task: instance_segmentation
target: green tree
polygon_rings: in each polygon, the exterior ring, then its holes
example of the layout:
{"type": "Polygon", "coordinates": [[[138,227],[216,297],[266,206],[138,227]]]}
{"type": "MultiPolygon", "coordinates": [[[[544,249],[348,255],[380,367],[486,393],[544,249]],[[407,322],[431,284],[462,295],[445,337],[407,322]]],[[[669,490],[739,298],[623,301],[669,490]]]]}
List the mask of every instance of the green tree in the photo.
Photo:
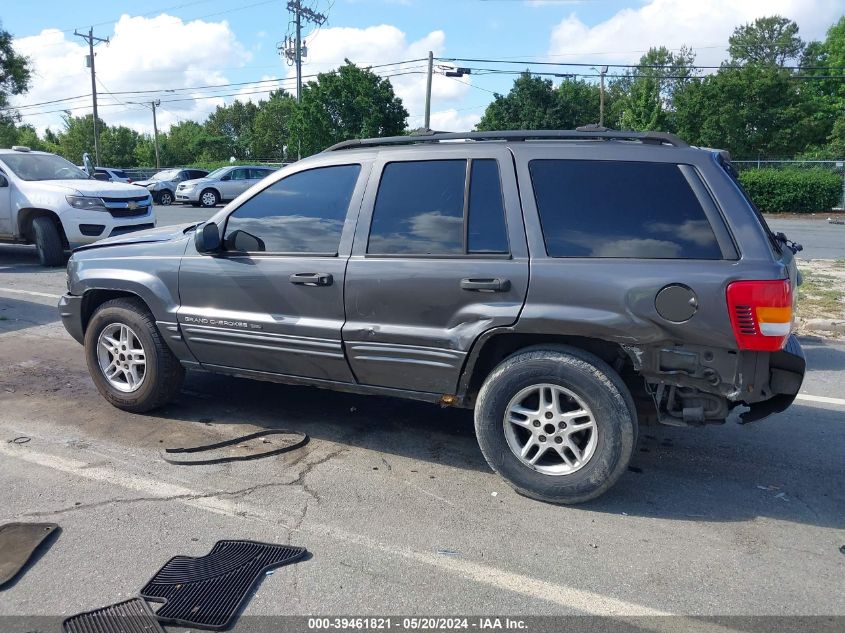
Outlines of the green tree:
{"type": "Polygon", "coordinates": [[[516,78],[511,89],[507,95],[496,94],[493,101],[487,107],[477,126],[478,131],[533,129],[559,129],[555,111],[559,103],[554,90],[552,81],[531,75],[528,71],[516,78]]]}
{"type": "Polygon", "coordinates": [[[259,110],[255,119],[252,142],[252,152],[258,159],[281,161],[288,159],[286,149],[289,145],[291,123],[296,113],[296,100],[289,94],[280,90],[271,93],[268,101],[259,102],[259,110]]]}
{"type": "MultiPolygon", "coordinates": [[[[214,142],[205,125],[192,121],[187,120],[171,126],[167,134],[159,134],[159,139],[161,163],[164,166],[177,166],[188,165],[201,159],[205,156],[213,153],[214,142]]],[[[220,154],[224,154],[232,146],[227,144],[218,150],[220,154]]],[[[222,147],[225,143],[219,143],[222,147]]]]}
{"type": "Polygon", "coordinates": [[[842,69],[845,65],[845,15],[827,30],[825,41],[808,43],[801,64],[801,75],[813,78],[801,81],[802,92],[812,103],[812,110],[816,129],[823,138],[805,153],[807,157],[836,159],[845,157],[845,81],[841,79],[842,69]]]}
{"type": "Polygon", "coordinates": [[[743,25],[736,28],[729,39],[729,53],[732,63],[745,64],[762,64],[772,66],[784,66],[787,61],[799,59],[805,46],[798,34],[799,26],[794,22],[780,15],[757,18],[753,23],[743,25]]]}
{"type": "MultiPolygon", "coordinates": [[[[64,129],[57,134],[55,151],[71,162],[81,166],[83,154],[88,152],[93,158],[94,154],[93,133],[93,115],[90,114],[78,117],[66,115],[63,120],[64,129]]],[[[102,120],[98,120],[98,129],[103,136],[106,126],[102,120]]]]}
{"type": "Polygon", "coordinates": [[[238,159],[247,159],[251,157],[252,136],[255,118],[258,112],[258,106],[251,102],[242,102],[237,100],[227,106],[218,106],[205,123],[206,138],[203,150],[203,159],[208,160],[227,160],[233,156],[238,159]]]}
{"type": "Polygon", "coordinates": [[[140,138],[139,134],[133,130],[124,126],[105,126],[100,130],[101,162],[104,166],[132,167],[137,164],[135,150],[140,138]]]}
{"type": "Polygon", "coordinates": [[[10,134],[8,124],[17,119],[13,111],[8,111],[9,96],[19,95],[26,92],[31,78],[31,71],[28,59],[15,52],[13,45],[13,39],[10,33],[2,29],[2,23],[0,23],[0,109],[6,112],[0,111],[0,124],[4,124],[5,128],[4,134],[10,134]]]}
{"type": "Polygon", "coordinates": [[[693,67],[695,55],[691,49],[683,48],[677,53],[673,53],[665,47],[652,48],[640,58],[639,66],[614,82],[614,88],[619,97],[614,108],[620,128],[643,131],[647,130],[676,131],[677,127],[674,109],[674,95],[690,82],[694,74],[693,67]]]}
{"type": "MultiPolygon", "coordinates": [[[[154,143],[151,135],[145,134],[140,136],[134,150],[135,165],[142,166],[154,166],[156,162],[154,143]]],[[[159,133],[159,140],[160,144],[166,135],[159,133]]],[[[161,165],[169,165],[169,162],[162,161],[161,165]]]]}
{"type": "Polygon", "coordinates": [[[389,80],[381,78],[369,70],[359,68],[346,59],[346,63],[333,72],[319,74],[316,81],[310,81],[303,87],[301,100],[290,123],[290,152],[293,156],[298,152],[305,156],[315,153],[334,143],[349,139],[397,135],[403,133],[408,114],[401,101],[395,94],[389,80]]]}
{"type": "Polygon", "coordinates": [[[691,143],[728,149],[737,158],[788,158],[803,150],[814,133],[812,118],[812,105],[801,92],[799,83],[793,79],[789,71],[776,67],[750,65],[740,68],[722,68],[715,74],[704,77],[676,94],[674,102],[679,134],[691,143]]]}

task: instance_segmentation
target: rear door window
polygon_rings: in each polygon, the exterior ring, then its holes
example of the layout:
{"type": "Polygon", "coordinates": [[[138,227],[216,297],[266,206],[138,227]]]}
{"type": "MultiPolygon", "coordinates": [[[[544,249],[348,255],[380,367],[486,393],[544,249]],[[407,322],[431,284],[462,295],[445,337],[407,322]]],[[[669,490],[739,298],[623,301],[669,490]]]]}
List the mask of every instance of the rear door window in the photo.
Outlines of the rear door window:
{"type": "Polygon", "coordinates": [[[454,160],[411,161],[390,163],[384,166],[374,208],[367,252],[373,254],[402,255],[459,255],[509,252],[498,164],[494,159],[472,159],[470,166],[470,188],[466,187],[468,160],[454,160]]]}
{"type": "Polygon", "coordinates": [[[529,165],[533,189],[540,217],[547,254],[556,257],[652,258],[662,259],[722,259],[722,253],[705,212],[678,165],[669,163],[629,162],[590,160],[532,160],[529,165]]]}

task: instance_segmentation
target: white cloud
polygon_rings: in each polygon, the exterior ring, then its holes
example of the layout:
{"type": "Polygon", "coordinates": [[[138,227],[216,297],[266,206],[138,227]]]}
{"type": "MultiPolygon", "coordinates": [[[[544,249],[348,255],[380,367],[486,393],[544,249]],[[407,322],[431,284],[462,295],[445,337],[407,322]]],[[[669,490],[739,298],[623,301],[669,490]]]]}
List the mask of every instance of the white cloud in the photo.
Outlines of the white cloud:
{"type": "Polygon", "coordinates": [[[696,62],[701,65],[717,65],[726,58],[727,39],[735,27],[760,17],[778,14],[796,21],[805,40],[822,38],[826,30],[842,12],[842,0],[710,0],[704,1],[682,0],[650,0],[640,7],[623,9],[605,21],[589,26],[574,12],[557,24],[553,30],[548,54],[562,61],[596,61],[626,63],[635,62],[649,47],[664,45],[675,50],[685,44],[691,46],[697,53],[696,62]]]}
{"type": "MultiPolygon", "coordinates": [[[[163,14],[153,18],[122,16],[116,24],[108,45],[100,44],[95,48],[98,85],[99,116],[110,124],[122,124],[141,131],[150,131],[152,126],[150,109],[135,102],[148,101],[158,95],[163,101],[200,96],[191,92],[167,93],[167,89],[224,84],[230,82],[220,68],[240,67],[249,61],[251,55],[236,38],[227,22],[183,21],[176,17],[163,14]],[[109,96],[109,92],[137,91],[156,90],[159,94],[109,96]]],[[[84,62],[89,49],[81,39],[49,28],[38,35],[15,40],[16,50],[32,59],[34,72],[29,92],[12,102],[19,106],[90,93],[90,73],[84,62]]],[[[162,105],[158,121],[161,130],[182,119],[201,119],[217,105],[224,102],[223,98],[190,100],[162,105]]],[[[31,108],[32,112],[82,107],[71,111],[76,117],[90,112],[90,96],[79,100],[31,108]]],[[[61,113],[25,116],[23,120],[42,130],[49,126],[58,127],[61,123],[61,113]]],[[[25,107],[20,113],[28,114],[25,107]]]]}
{"type": "MultiPolygon", "coordinates": [[[[426,59],[429,51],[434,51],[435,57],[442,56],[445,50],[445,32],[436,30],[415,41],[408,42],[405,33],[391,25],[379,25],[362,29],[341,27],[325,28],[304,38],[309,51],[303,70],[303,77],[306,82],[309,75],[328,71],[339,66],[347,59],[359,66],[375,66],[392,62],[414,59],[426,59]]],[[[381,68],[372,68],[374,72],[383,76],[396,75],[389,78],[397,95],[401,98],[410,115],[409,124],[413,127],[421,125],[425,99],[427,61],[418,61],[412,63],[381,68]]],[[[432,110],[437,111],[463,98],[471,88],[466,84],[471,81],[471,77],[463,77],[460,82],[435,73],[432,84],[432,110]]],[[[296,78],[295,69],[291,68],[288,76],[296,78]]],[[[437,120],[433,111],[432,118],[432,128],[437,120]]]]}
{"type": "MultiPolygon", "coordinates": [[[[431,129],[441,131],[471,131],[480,120],[483,108],[478,108],[474,113],[462,113],[455,109],[448,109],[431,113],[431,129]]],[[[410,118],[409,123],[409,127],[422,127],[423,118],[410,118]]]]}

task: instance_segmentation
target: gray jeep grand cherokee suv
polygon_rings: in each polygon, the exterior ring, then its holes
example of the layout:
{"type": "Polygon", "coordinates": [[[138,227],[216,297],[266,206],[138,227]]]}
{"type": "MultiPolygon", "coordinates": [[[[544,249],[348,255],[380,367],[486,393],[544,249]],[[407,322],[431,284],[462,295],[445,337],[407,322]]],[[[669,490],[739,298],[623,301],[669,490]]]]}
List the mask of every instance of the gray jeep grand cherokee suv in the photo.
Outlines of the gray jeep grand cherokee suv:
{"type": "Polygon", "coordinates": [[[600,130],[440,134],[345,142],[285,168],[243,193],[204,224],[161,228],[102,241],[76,250],[68,265],[68,291],[59,304],[65,327],[84,346],[89,370],[102,396],[119,408],[140,413],[165,404],[178,394],[186,368],[368,394],[390,395],[474,409],[478,442],[491,467],[522,493],[545,501],[575,503],[603,494],[626,471],[641,423],[693,426],[723,422],[733,408],[744,404],[743,421],[757,420],[788,407],[800,389],[806,363],[791,330],[796,271],[789,241],[773,234],[737,183],[726,152],[691,147],[673,135],[600,130]]]}

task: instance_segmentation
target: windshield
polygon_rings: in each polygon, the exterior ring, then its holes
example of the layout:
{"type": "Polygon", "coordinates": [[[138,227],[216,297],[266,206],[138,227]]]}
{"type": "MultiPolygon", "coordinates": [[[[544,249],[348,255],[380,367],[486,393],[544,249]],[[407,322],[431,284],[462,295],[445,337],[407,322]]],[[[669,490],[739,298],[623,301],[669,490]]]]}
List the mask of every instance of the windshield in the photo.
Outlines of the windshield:
{"type": "Polygon", "coordinates": [[[214,178],[219,178],[230,170],[230,167],[222,167],[213,171],[204,177],[213,179],[214,178]]]}
{"type": "Polygon", "coordinates": [[[17,153],[13,154],[3,154],[0,158],[20,179],[27,181],[65,180],[72,179],[89,179],[88,174],[63,158],[50,154],[38,154],[17,153]]]}
{"type": "Polygon", "coordinates": [[[175,178],[178,174],[180,170],[176,169],[171,169],[167,170],[164,170],[157,173],[152,176],[150,180],[171,180],[175,178]]]}

